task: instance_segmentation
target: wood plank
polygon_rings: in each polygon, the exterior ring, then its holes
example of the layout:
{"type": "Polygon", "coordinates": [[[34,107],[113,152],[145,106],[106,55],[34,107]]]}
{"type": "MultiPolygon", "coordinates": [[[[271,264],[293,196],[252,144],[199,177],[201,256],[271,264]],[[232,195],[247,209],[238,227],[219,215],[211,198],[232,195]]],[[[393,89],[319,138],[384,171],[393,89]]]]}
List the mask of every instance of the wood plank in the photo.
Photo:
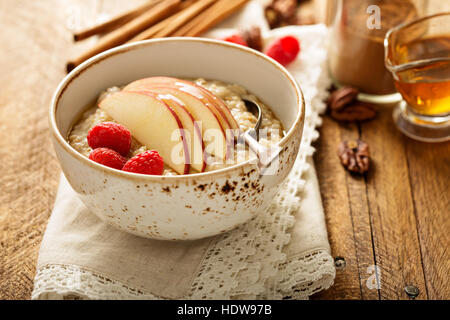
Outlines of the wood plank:
{"type": "MultiPolygon", "coordinates": [[[[366,184],[364,176],[353,175],[347,172],[347,184],[351,209],[354,236],[358,262],[358,270],[359,274],[362,299],[380,299],[379,295],[377,281],[377,277],[375,273],[375,265],[374,250],[372,240],[372,233],[370,221],[370,215],[366,190],[366,184]]],[[[355,134],[351,137],[343,137],[344,140],[359,138],[359,135],[355,134]]]]}
{"type": "Polygon", "coordinates": [[[431,299],[450,299],[450,280],[449,276],[450,264],[450,215],[450,143],[440,143],[432,144],[415,141],[405,137],[404,142],[406,146],[412,190],[416,212],[420,242],[428,296],[431,299]]]}
{"type": "Polygon", "coordinates": [[[427,299],[423,269],[413,201],[403,136],[394,126],[392,118],[392,110],[388,107],[381,107],[378,119],[362,124],[362,139],[366,141],[371,148],[372,167],[367,177],[367,188],[376,261],[381,273],[381,288],[380,293],[382,299],[409,299],[403,289],[408,285],[415,285],[421,292],[418,299],[427,299]]]}
{"type": "Polygon", "coordinates": [[[325,292],[317,294],[313,298],[328,299],[379,299],[378,290],[369,288],[365,283],[371,274],[367,272],[367,268],[374,265],[374,260],[366,192],[364,178],[351,175],[342,168],[337,153],[337,147],[342,140],[355,139],[359,136],[357,125],[341,125],[325,116],[320,132],[321,136],[316,145],[318,151],[314,157],[320,185],[321,192],[327,223],[331,248],[334,257],[341,257],[345,259],[346,265],[344,269],[338,269],[334,286],[325,292]]]}
{"type": "Polygon", "coordinates": [[[361,299],[360,283],[358,273],[358,264],[354,239],[350,205],[348,199],[348,193],[345,173],[342,169],[336,155],[336,147],[341,139],[341,133],[338,125],[328,118],[324,118],[322,127],[320,129],[320,137],[314,145],[318,151],[314,155],[314,160],[318,177],[328,231],[332,255],[335,259],[341,257],[345,259],[345,268],[336,270],[336,277],[333,286],[327,290],[319,293],[313,296],[314,299],[361,299]]]}

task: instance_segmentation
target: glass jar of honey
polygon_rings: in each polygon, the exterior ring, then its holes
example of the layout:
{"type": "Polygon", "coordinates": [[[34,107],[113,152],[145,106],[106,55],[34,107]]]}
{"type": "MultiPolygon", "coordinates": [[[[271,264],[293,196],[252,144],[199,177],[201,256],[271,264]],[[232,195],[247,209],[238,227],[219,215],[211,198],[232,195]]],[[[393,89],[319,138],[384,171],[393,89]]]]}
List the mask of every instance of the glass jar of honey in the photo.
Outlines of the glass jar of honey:
{"type": "Polygon", "coordinates": [[[416,20],[410,23],[403,24],[392,29],[387,33],[385,41],[385,60],[387,68],[393,75],[395,86],[404,99],[394,110],[394,120],[398,128],[404,133],[414,139],[430,142],[437,142],[450,140],[450,13],[441,13],[416,20]]]}

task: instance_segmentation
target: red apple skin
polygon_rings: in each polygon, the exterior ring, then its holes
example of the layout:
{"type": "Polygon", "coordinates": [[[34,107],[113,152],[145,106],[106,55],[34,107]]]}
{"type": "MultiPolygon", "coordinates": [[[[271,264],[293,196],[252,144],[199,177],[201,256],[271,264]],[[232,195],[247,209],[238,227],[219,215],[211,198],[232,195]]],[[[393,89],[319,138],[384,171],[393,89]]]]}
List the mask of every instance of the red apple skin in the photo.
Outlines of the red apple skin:
{"type": "MultiPolygon", "coordinates": [[[[176,90],[184,94],[188,95],[194,99],[199,101],[203,106],[209,110],[209,112],[216,121],[219,129],[223,136],[224,142],[225,142],[226,150],[224,150],[224,158],[227,159],[231,154],[230,150],[232,146],[228,142],[226,138],[226,133],[219,120],[215,112],[211,108],[213,107],[209,104],[205,104],[195,96],[187,92],[180,90],[176,87],[164,86],[155,86],[157,85],[149,86],[146,85],[145,87],[136,86],[136,91],[140,91],[144,90],[145,91],[152,92],[153,94],[157,94],[162,93],[158,90],[176,90]]],[[[123,89],[126,90],[128,86],[123,89]]],[[[131,90],[127,92],[132,92],[131,90]]],[[[205,154],[205,159],[207,156],[205,154]]],[[[205,146],[206,149],[206,143],[205,146]]]]}
{"type": "MultiPolygon", "coordinates": [[[[181,174],[188,174],[190,170],[190,153],[183,130],[183,126],[179,118],[173,109],[169,107],[166,103],[153,94],[146,92],[141,92],[137,91],[133,92],[125,92],[117,92],[103,100],[99,105],[99,107],[107,112],[107,113],[112,112],[112,116],[122,117],[122,121],[128,122],[131,121],[128,128],[133,132],[133,128],[131,127],[131,123],[136,122],[133,118],[136,114],[132,117],[125,116],[120,116],[120,114],[125,115],[129,112],[129,105],[132,106],[134,100],[139,98],[142,99],[148,96],[148,101],[144,99],[142,103],[146,103],[135,107],[140,107],[145,114],[148,108],[153,104],[157,104],[153,107],[159,108],[158,114],[159,112],[158,120],[169,116],[170,126],[174,130],[179,129],[180,133],[179,138],[182,143],[182,147],[184,152],[184,163],[177,164],[173,163],[175,170],[181,174]],[[148,102],[149,106],[146,105],[148,102]]],[[[153,142],[158,146],[154,150],[161,151],[157,149],[163,146],[164,142],[160,140],[153,142]]],[[[170,158],[170,149],[165,149],[165,156],[170,158]]],[[[146,122],[151,119],[149,117],[144,124],[151,124],[146,122]]],[[[169,159],[165,159],[168,163],[172,163],[169,159]]],[[[158,133],[154,138],[158,137],[160,139],[158,133]]],[[[174,142],[169,144],[175,146],[174,142]]],[[[139,127],[134,128],[138,130],[139,127]]],[[[141,128],[139,130],[142,134],[141,128]]],[[[151,112],[150,108],[148,111],[151,112]]],[[[142,136],[141,138],[145,140],[142,136]]]]}
{"type": "MultiPolygon", "coordinates": [[[[165,102],[171,107],[171,103],[177,104],[179,108],[183,109],[185,112],[190,118],[193,123],[194,128],[196,136],[200,137],[200,141],[202,153],[202,161],[203,159],[202,166],[200,172],[205,172],[207,166],[207,162],[205,153],[204,152],[205,146],[203,140],[201,139],[202,135],[199,127],[197,123],[192,115],[186,108],[186,107],[183,102],[176,98],[172,96],[170,101],[167,101],[162,95],[156,94],[159,98],[165,102]]],[[[191,159],[193,157],[192,153],[191,155],[191,159]]],[[[194,137],[195,139],[195,134],[194,137]]],[[[192,168],[192,163],[191,166],[192,168]]]]}
{"type": "Polygon", "coordinates": [[[206,99],[217,111],[219,115],[219,118],[224,120],[223,126],[225,133],[228,129],[232,133],[230,141],[226,140],[227,146],[226,160],[232,157],[231,149],[237,136],[234,135],[234,130],[239,130],[239,126],[228,108],[222,100],[206,89],[192,82],[181,80],[174,82],[174,86],[185,92],[193,95],[202,100],[206,99]],[[232,121],[230,122],[228,118],[225,114],[223,110],[227,110],[232,121]],[[221,103],[223,107],[219,104],[221,103]]]}
{"type": "Polygon", "coordinates": [[[182,91],[190,94],[194,96],[206,104],[211,106],[211,110],[214,110],[218,119],[219,119],[224,130],[231,129],[231,126],[229,121],[224,113],[214,100],[210,99],[208,95],[207,95],[201,90],[197,87],[188,83],[187,83],[177,81],[173,83],[173,86],[182,91]]]}
{"type": "Polygon", "coordinates": [[[126,86],[122,91],[147,90],[152,91],[152,88],[164,88],[171,89],[169,88],[177,89],[201,101],[213,114],[216,120],[219,122],[220,128],[225,138],[226,151],[225,152],[225,159],[229,159],[232,155],[231,149],[232,150],[235,138],[234,130],[239,130],[239,126],[228,108],[222,100],[206,89],[192,82],[175,78],[167,77],[151,77],[134,81],[126,86]],[[232,133],[231,139],[227,140],[226,133],[229,128],[232,133]],[[223,110],[226,110],[228,117],[224,114],[223,110]],[[230,123],[229,118],[231,119],[231,125],[230,123]]]}
{"type": "Polygon", "coordinates": [[[211,92],[205,88],[193,82],[189,82],[184,80],[180,80],[178,81],[185,84],[189,84],[194,86],[207,96],[207,97],[213,104],[217,105],[218,109],[218,110],[226,121],[231,129],[239,129],[239,126],[237,122],[231,112],[222,100],[211,92]]]}
{"type": "Polygon", "coordinates": [[[206,98],[217,108],[215,108],[222,117],[227,124],[230,129],[239,129],[239,126],[237,122],[231,112],[222,100],[216,96],[211,92],[199,85],[193,82],[176,78],[166,77],[149,77],[151,78],[146,78],[133,82],[128,86],[141,86],[161,84],[161,85],[166,84],[173,85],[178,87],[189,86],[193,87],[200,91],[200,94],[206,95],[206,98]]]}
{"type": "Polygon", "coordinates": [[[156,95],[150,92],[144,91],[134,91],[135,94],[136,93],[142,94],[154,97],[155,98],[162,102],[168,109],[172,114],[176,120],[177,123],[180,130],[180,134],[182,138],[185,160],[184,174],[189,174],[190,170],[190,151],[188,147],[185,135],[182,124],[179,118],[173,109],[166,103],[156,95]]]}

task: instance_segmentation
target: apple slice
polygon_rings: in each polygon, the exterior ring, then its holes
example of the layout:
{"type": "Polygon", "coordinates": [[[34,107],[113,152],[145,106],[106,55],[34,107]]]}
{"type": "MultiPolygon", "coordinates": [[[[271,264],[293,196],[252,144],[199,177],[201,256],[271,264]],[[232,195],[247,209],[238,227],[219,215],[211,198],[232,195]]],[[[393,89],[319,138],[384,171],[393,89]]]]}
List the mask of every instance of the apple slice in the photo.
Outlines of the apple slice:
{"type": "Polygon", "coordinates": [[[174,96],[170,94],[158,94],[157,97],[159,98],[172,108],[178,116],[181,122],[186,134],[185,135],[187,143],[190,148],[190,158],[191,162],[189,166],[199,172],[204,172],[207,164],[204,155],[204,143],[203,143],[201,130],[198,124],[192,115],[187,109],[184,103],[180,100],[174,96]]]}
{"type": "Polygon", "coordinates": [[[225,132],[212,109],[212,105],[205,104],[194,96],[186,92],[180,90],[174,87],[160,87],[156,86],[149,88],[148,87],[144,90],[157,94],[169,94],[174,96],[183,102],[187,109],[192,115],[197,123],[198,122],[201,126],[202,136],[205,148],[204,150],[207,154],[211,154],[221,159],[226,159],[228,147],[226,141],[226,137],[225,132]]]}
{"type": "Polygon", "coordinates": [[[225,130],[229,128],[231,129],[238,130],[239,126],[236,120],[227,106],[221,99],[205,88],[193,82],[176,78],[168,77],[151,77],[138,80],[131,83],[124,90],[129,90],[133,88],[143,88],[156,85],[173,86],[190,93],[200,99],[207,99],[209,103],[215,106],[217,112],[216,114],[219,119],[223,119],[221,122],[225,130]]]}
{"type": "Polygon", "coordinates": [[[117,122],[127,127],[135,138],[141,143],[145,145],[149,148],[157,151],[163,158],[166,164],[168,165],[179,174],[188,174],[190,169],[190,153],[184,133],[183,127],[181,121],[175,111],[163,101],[153,94],[146,92],[117,92],[104,99],[98,106],[103,110],[117,122]]]}
{"type": "Polygon", "coordinates": [[[238,130],[240,129],[239,125],[226,104],[217,96],[205,88],[201,86],[194,83],[193,84],[200,90],[218,107],[221,112],[223,116],[227,121],[231,129],[238,130]]]}

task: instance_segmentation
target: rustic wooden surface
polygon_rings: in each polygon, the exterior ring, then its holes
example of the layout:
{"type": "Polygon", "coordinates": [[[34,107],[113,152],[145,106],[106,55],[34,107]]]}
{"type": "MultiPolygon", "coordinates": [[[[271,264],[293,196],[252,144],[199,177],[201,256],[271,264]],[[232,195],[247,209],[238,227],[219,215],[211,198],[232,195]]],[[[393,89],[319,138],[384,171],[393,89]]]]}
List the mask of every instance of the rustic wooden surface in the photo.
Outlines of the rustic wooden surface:
{"type": "Polygon", "coordinates": [[[404,136],[395,129],[392,119],[392,108],[383,108],[375,120],[359,125],[341,125],[326,117],[320,130],[321,135],[316,145],[318,150],[314,157],[317,168],[333,256],[345,258],[346,267],[337,270],[335,285],[327,291],[318,294],[313,298],[330,299],[409,299],[403,289],[408,285],[413,285],[420,289],[420,293],[417,299],[450,299],[450,253],[448,248],[450,244],[450,218],[449,214],[450,202],[450,143],[428,144],[414,141],[404,136]],[[354,176],[341,169],[335,149],[341,140],[360,137],[370,145],[372,156],[372,168],[365,177],[354,176]],[[377,266],[379,273],[379,291],[367,282],[374,278],[373,266],[377,266]]]}
{"type": "MultiPolygon", "coordinates": [[[[333,257],[345,262],[345,267],[338,269],[335,284],[332,288],[313,297],[317,299],[409,299],[403,290],[406,285],[416,285],[420,291],[418,299],[450,299],[450,235],[450,196],[450,143],[428,144],[413,141],[401,135],[393,126],[390,108],[384,108],[376,120],[360,125],[340,125],[325,116],[315,158],[324,205],[333,257]],[[373,157],[373,168],[366,177],[354,177],[343,170],[336,155],[337,144],[343,139],[360,137],[370,144],[373,157]],[[374,273],[374,265],[379,271],[379,290],[374,273]]],[[[57,0],[35,1],[0,1],[0,44],[0,59],[0,158],[0,299],[28,299],[31,293],[38,250],[54,199],[60,170],[48,137],[47,112],[53,90],[65,74],[64,66],[67,58],[91,44],[90,40],[76,46],[72,45],[70,28],[91,24],[102,14],[114,13],[119,5],[119,0],[102,1],[98,0],[57,0]]],[[[131,6],[141,1],[120,1],[120,6],[131,6]]]]}

